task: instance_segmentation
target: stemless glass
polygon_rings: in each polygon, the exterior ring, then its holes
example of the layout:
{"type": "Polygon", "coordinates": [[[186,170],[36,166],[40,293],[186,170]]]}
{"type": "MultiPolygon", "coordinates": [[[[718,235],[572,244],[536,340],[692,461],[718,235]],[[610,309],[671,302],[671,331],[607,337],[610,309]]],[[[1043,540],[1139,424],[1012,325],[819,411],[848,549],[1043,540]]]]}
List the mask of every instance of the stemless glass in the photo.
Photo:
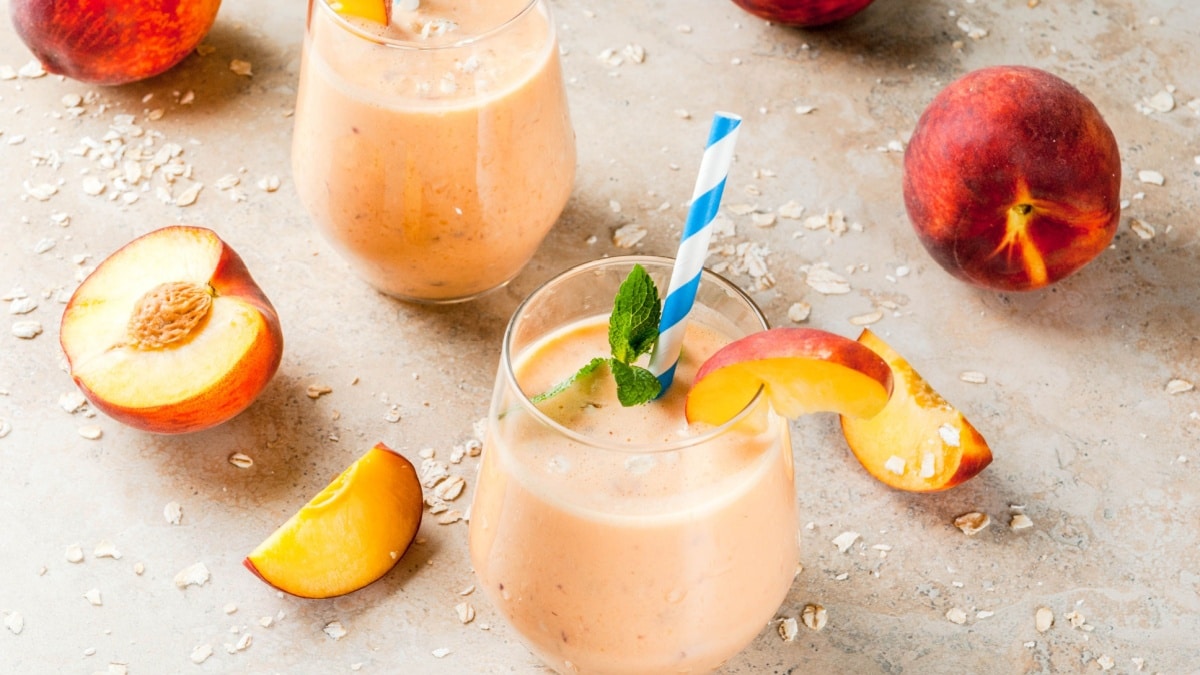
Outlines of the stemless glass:
{"type": "Polygon", "coordinates": [[[643,266],[664,289],[673,261],[664,258],[629,256],[593,261],[567,271],[534,291],[514,313],[505,335],[469,525],[470,555],[482,589],[534,652],[559,673],[692,673],[710,671],[748,645],[773,617],[791,585],[799,558],[798,526],[788,421],[774,413],[761,392],[735,419],[719,427],[688,426],[682,411],[686,393],[698,364],[725,342],[767,328],[763,315],[740,289],[713,273],[704,272],[673,385],[660,400],[629,410],[595,392],[611,382],[606,374],[540,403],[531,401],[595,356],[607,354],[607,320],[618,286],[635,263],[643,266]]]}
{"type": "Polygon", "coordinates": [[[307,27],[302,52],[292,150],[292,168],[299,198],[320,232],[363,279],[382,292],[406,300],[435,303],[463,301],[509,282],[527,263],[562,212],[572,189],[576,157],[554,26],[546,0],[423,0],[416,12],[395,11],[390,27],[340,15],[331,8],[332,0],[309,0],[307,27]]]}

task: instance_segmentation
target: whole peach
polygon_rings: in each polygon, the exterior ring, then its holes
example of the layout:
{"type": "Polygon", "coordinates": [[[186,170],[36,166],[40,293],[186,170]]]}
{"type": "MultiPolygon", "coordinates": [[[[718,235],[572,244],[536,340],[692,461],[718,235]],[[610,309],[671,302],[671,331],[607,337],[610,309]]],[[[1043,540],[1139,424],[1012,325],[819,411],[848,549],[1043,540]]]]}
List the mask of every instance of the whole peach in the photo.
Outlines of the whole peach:
{"type": "Polygon", "coordinates": [[[996,290],[1029,290],[1043,287],[1078,271],[1108,246],[1118,226],[1121,171],[1118,146],[1113,133],[1094,104],[1069,82],[1042,70],[1023,66],[996,66],[976,70],[949,84],[934,98],[919,119],[904,156],[903,193],[908,215],[923,245],[941,266],[958,278],[975,285],[996,290]]]}
{"type": "Polygon", "coordinates": [[[867,7],[874,0],[732,0],[741,8],[761,18],[783,24],[802,27],[813,27],[825,25],[851,17],[867,7]]]}
{"type": "Polygon", "coordinates": [[[17,33],[47,71],[93,84],[114,85],[141,80],[164,72],[183,60],[208,33],[218,12],[221,0],[10,0],[10,14],[17,33]]]}

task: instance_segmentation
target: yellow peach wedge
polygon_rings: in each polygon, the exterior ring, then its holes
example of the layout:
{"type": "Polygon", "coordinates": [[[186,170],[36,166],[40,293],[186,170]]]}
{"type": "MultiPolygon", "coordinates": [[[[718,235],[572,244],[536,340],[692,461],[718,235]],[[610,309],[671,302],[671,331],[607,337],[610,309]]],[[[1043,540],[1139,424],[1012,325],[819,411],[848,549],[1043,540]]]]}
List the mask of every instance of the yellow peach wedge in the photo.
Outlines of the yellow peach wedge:
{"type": "Polygon", "coordinates": [[[874,352],[851,339],[818,329],[786,327],[757,332],[730,343],[714,354],[701,366],[687,395],[685,413],[689,421],[719,425],[731,419],[746,406],[761,388],[777,412],[791,419],[812,412],[836,412],[844,415],[869,417],[884,408],[892,390],[892,374],[887,364],[874,352]]]}
{"type": "Polygon", "coordinates": [[[390,21],[392,5],[392,0],[331,0],[329,6],[343,16],[355,17],[383,25],[387,25],[390,21]]]}
{"type": "Polygon", "coordinates": [[[414,465],[382,443],[378,443],[352,464],[249,554],[243,564],[252,572],[274,588],[303,598],[328,598],[346,594],[366,586],[380,578],[396,565],[414,539],[419,528],[423,507],[421,486],[414,465]]]}
{"type": "Polygon", "coordinates": [[[864,330],[857,340],[880,355],[890,366],[896,379],[896,388],[889,402],[879,414],[866,419],[843,416],[840,422],[848,445],[861,464],[876,478],[889,486],[906,491],[929,492],[948,489],[975,476],[992,461],[992,454],[985,440],[961,413],[932,388],[903,357],[870,330],[864,330]]]}

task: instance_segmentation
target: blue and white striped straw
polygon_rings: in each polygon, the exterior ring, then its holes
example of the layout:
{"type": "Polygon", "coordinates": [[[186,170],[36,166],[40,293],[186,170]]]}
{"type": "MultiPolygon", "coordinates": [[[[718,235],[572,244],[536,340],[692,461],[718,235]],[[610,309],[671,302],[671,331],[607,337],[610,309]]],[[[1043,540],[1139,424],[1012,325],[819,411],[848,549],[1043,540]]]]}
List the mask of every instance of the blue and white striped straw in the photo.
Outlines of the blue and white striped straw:
{"type": "Polygon", "coordinates": [[[660,397],[670,387],[681,350],[687,316],[694,303],[712,232],[712,224],[717,214],[733,155],[741,118],[729,113],[717,112],[713,120],[707,145],[704,152],[660,320],[658,340],[650,360],[649,369],[661,383],[660,397]]]}

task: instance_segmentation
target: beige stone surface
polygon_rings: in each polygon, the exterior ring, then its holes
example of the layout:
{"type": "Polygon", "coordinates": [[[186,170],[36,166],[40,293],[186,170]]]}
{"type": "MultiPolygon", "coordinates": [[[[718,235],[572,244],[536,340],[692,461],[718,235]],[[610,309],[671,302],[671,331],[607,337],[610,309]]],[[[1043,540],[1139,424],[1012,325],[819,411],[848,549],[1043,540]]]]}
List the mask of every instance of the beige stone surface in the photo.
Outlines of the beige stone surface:
{"type": "MultiPolygon", "coordinates": [[[[129,673],[536,673],[542,670],[481,594],[460,595],[475,582],[466,555],[466,525],[424,521],[418,544],[384,580],[344,598],[309,602],[279,595],[240,567],[244,555],[363,451],[380,439],[412,457],[428,447],[445,457],[487,411],[504,323],[520,297],[570,264],[627,251],[613,244],[616,229],[634,224],[648,233],[631,251],[672,254],[713,110],[745,116],[722,212],[734,226],[713,247],[753,246],[763,264],[749,269],[717,250],[710,260],[750,291],[776,325],[787,324],[794,303],[812,306],[804,324],[854,336],[855,318],[880,312],[873,328],[907,357],[988,438],[996,460],[979,478],[946,493],[918,496],[891,491],[867,475],[847,450],[834,417],[815,416],[795,422],[803,569],[777,616],[800,621],[794,642],[769,625],[724,673],[954,673],[1197,672],[1200,654],[1200,391],[1169,388],[1172,379],[1200,382],[1200,232],[1200,4],[1178,0],[971,1],[881,0],[842,26],[809,32],[767,25],[724,0],[554,1],[580,154],[576,190],[565,214],[532,263],[509,287],[468,305],[436,309],[402,304],[367,289],[314,233],[289,181],[289,141],[305,3],[229,0],[203,50],[160,78],[119,88],[98,88],[52,76],[0,80],[0,294],[22,289],[38,306],[27,313],[0,315],[0,512],[0,673],[97,672],[124,663],[129,673]],[[1121,143],[1125,211],[1114,245],[1080,273],[1045,291],[1014,295],[972,289],[946,275],[923,251],[907,221],[900,192],[902,148],[924,106],[949,80],[974,68],[1001,63],[1035,64],[1069,79],[1098,104],[1121,143]],[[173,222],[211,226],[236,248],[280,312],[287,345],[279,374],[250,410],[218,429],[182,437],[153,436],[123,427],[86,406],[67,413],[59,398],[74,392],[56,341],[63,302],[91,266],[136,235],[173,222]],[[112,190],[89,196],[85,182],[107,170],[74,152],[85,138],[101,139],[128,114],[144,132],[129,143],[178,144],[202,189],[191,206],[166,205],[150,189],[128,204],[112,190]],[[850,293],[825,296],[804,283],[807,268],[821,264],[848,280],[850,293]],[[989,514],[991,526],[968,538],[953,521],[971,510],[989,514]],[[829,212],[846,221],[845,233],[805,228],[804,218],[829,212]],[[212,574],[204,585],[176,588],[175,575],[199,562],[212,574]],[[826,624],[814,632],[802,616],[807,604],[825,607],[826,624]],[[21,321],[40,321],[42,334],[22,340],[10,328],[21,321]],[[832,541],[846,530],[862,534],[843,554],[832,541]],[[467,600],[478,615],[462,625],[454,605],[467,600]],[[1145,169],[1163,175],[1162,186],[1138,182],[1145,169]],[[1166,90],[1176,103],[1169,112],[1153,110],[1166,90]],[[254,459],[247,469],[227,461],[237,451],[254,459]],[[333,390],[314,400],[304,394],[315,383],[333,390]],[[251,63],[251,76],[230,70],[234,59],[251,63]],[[33,195],[42,184],[58,188],[42,202],[33,195]],[[256,186],[273,175],[280,181],[274,193],[256,186]],[[163,512],[175,502],[181,514],[176,525],[163,512]],[[1032,526],[1009,528],[1018,513],[1032,526]]],[[[0,64],[18,70],[31,59],[6,20],[0,23],[0,64]]],[[[453,467],[472,483],[475,459],[453,467]]]]}

